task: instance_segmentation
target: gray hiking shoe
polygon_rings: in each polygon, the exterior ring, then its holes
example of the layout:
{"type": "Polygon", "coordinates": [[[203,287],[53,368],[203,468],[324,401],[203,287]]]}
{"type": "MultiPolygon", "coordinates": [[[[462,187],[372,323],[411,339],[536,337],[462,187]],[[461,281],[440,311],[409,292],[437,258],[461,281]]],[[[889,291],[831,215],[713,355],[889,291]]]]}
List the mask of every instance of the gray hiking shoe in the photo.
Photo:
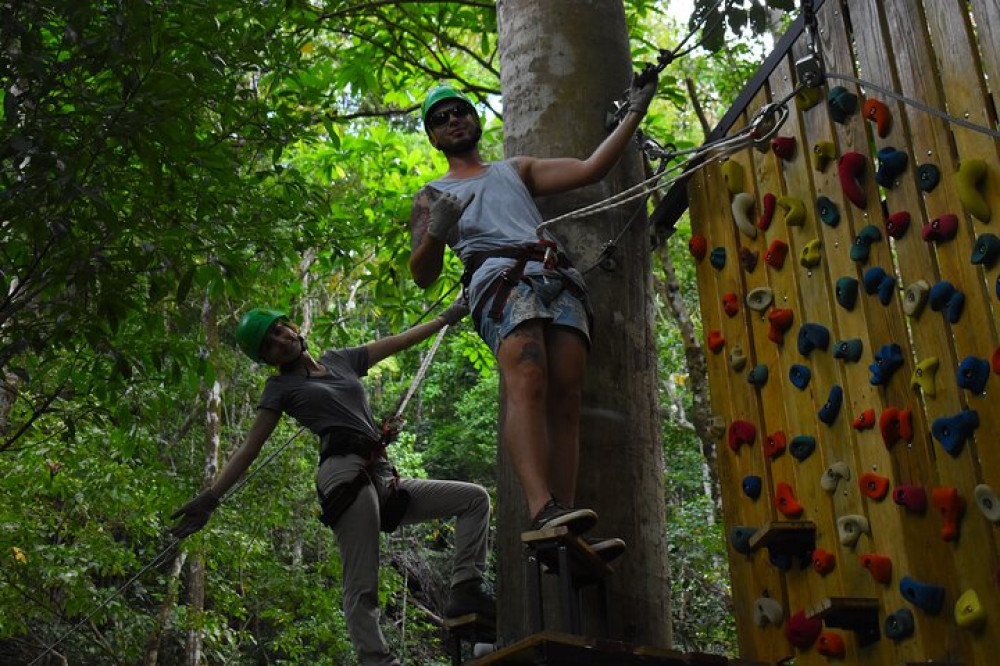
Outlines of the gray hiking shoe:
{"type": "Polygon", "coordinates": [[[529,532],[562,526],[566,526],[571,532],[578,535],[584,533],[595,525],[597,521],[597,513],[590,509],[568,507],[560,503],[552,497],[535,516],[529,528],[529,532]]]}

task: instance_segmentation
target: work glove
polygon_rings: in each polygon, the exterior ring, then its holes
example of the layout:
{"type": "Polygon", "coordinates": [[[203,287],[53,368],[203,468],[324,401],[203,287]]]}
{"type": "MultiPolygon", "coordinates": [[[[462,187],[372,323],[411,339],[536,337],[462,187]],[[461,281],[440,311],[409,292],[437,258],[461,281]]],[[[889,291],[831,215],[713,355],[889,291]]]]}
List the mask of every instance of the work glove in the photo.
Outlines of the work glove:
{"type": "Polygon", "coordinates": [[[653,70],[644,75],[647,79],[643,85],[637,85],[635,78],[633,76],[633,81],[628,93],[629,110],[644,115],[648,109],[650,103],[656,92],[657,84],[657,74],[653,70]]]}
{"type": "Polygon", "coordinates": [[[452,304],[442,311],[439,317],[448,325],[452,325],[458,322],[471,312],[470,311],[467,299],[463,292],[452,304]]]}
{"type": "Polygon", "coordinates": [[[460,200],[453,194],[443,191],[440,196],[432,205],[430,211],[431,220],[428,227],[429,235],[437,240],[444,241],[460,218],[465,209],[472,201],[474,194],[464,200],[460,200]]]}
{"type": "Polygon", "coordinates": [[[170,530],[171,534],[178,539],[182,539],[200,530],[206,525],[215,509],[219,506],[220,500],[209,490],[205,490],[175,512],[170,517],[171,521],[181,517],[181,521],[170,530]]]}

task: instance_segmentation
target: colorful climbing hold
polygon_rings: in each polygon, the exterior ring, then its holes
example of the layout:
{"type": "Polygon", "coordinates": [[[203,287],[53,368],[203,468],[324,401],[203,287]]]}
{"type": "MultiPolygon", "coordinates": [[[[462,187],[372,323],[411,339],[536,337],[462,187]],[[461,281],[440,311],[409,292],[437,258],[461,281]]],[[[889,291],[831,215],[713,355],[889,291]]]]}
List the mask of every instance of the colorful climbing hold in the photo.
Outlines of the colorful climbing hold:
{"type": "Polygon", "coordinates": [[[699,262],[703,259],[707,252],[707,240],[702,234],[693,234],[688,243],[688,248],[691,255],[699,262]]]}
{"type": "Polygon", "coordinates": [[[941,539],[945,541],[956,541],[959,536],[961,521],[966,509],[966,502],[955,487],[941,487],[932,489],[931,502],[940,513],[943,519],[941,539]]]}
{"type": "Polygon", "coordinates": [[[842,660],[846,654],[846,649],[844,639],[840,634],[830,631],[824,631],[816,642],[817,652],[824,656],[842,660]]]}
{"type": "Polygon", "coordinates": [[[718,415],[714,415],[709,418],[707,425],[708,435],[714,441],[722,437],[726,431],[726,423],[724,418],[718,415]]]}
{"type": "Polygon", "coordinates": [[[905,171],[908,161],[908,155],[904,152],[888,146],[880,149],[877,154],[878,161],[878,166],[876,170],[875,179],[878,184],[885,188],[891,188],[895,186],[897,178],[905,171]]]}
{"type": "Polygon", "coordinates": [[[869,365],[870,374],[870,383],[874,385],[887,386],[892,376],[898,369],[902,367],[904,361],[900,345],[893,343],[887,343],[880,348],[874,355],[874,362],[869,365]]]}
{"type": "Polygon", "coordinates": [[[800,516],[803,512],[803,508],[797,501],[794,494],[794,490],[791,485],[785,482],[778,482],[776,486],[775,502],[775,506],[778,511],[787,517],[794,518],[800,516]]]}
{"type": "Polygon", "coordinates": [[[956,623],[959,627],[967,630],[974,631],[978,630],[985,624],[987,619],[986,612],[975,590],[970,588],[961,594],[954,607],[954,615],[956,623]]]}
{"type": "Polygon", "coordinates": [[[766,311],[770,307],[773,302],[773,292],[770,288],[764,287],[759,287],[750,291],[746,298],[747,306],[752,310],[759,313],[766,311]]]}
{"type": "Polygon", "coordinates": [[[899,587],[904,598],[929,614],[934,615],[939,613],[943,605],[945,589],[943,586],[935,585],[919,581],[909,576],[905,576],[901,579],[899,587]]]}
{"type": "Polygon", "coordinates": [[[919,188],[924,192],[928,193],[934,190],[940,181],[940,171],[936,165],[928,163],[917,166],[917,183],[919,188]]]}
{"type": "Polygon", "coordinates": [[[882,240],[882,234],[876,226],[872,225],[865,225],[858,233],[850,250],[850,257],[853,261],[862,262],[866,262],[869,257],[871,244],[882,240]]]}
{"type": "Polygon", "coordinates": [[[1000,523],[1000,499],[992,487],[986,484],[979,484],[974,489],[973,495],[977,506],[983,515],[991,522],[996,523],[1000,523]]]}
{"type": "Polygon", "coordinates": [[[933,356],[924,359],[917,363],[914,371],[911,377],[911,388],[915,389],[919,388],[926,397],[936,397],[936,376],[939,365],[939,359],[933,356]]]}
{"type": "Polygon", "coordinates": [[[879,417],[879,429],[885,447],[890,450],[899,441],[911,442],[913,438],[912,411],[908,409],[901,409],[894,406],[887,406],[879,417]]]}
{"type": "Polygon", "coordinates": [[[746,555],[751,553],[750,540],[758,530],[756,528],[747,526],[734,526],[730,532],[730,542],[736,552],[746,555]]]}
{"type": "Polygon", "coordinates": [[[784,611],[780,603],[775,599],[768,597],[759,597],[754,603],[754,622],[757,627],[776,626],[780,626],[784,618],[784,611]]]}
{"type": "Polygon", "coordinates": [[[850,92],[843,86],[837,86],[830,89],[828,93],[827,98],[831,118],[836,122],[841,124],[845,123],[848,117],[854,114],[858,107],[858,96],[850,92]]]}
{"type": "Polygon", "coordinates": [[[765,263],[776,269],[782,268],[788,251],[788,244],[779,239],[774,239],[769,246],[765,256],[765,263]]]}
{"type": "Polygon", "coordinates": [[[867,269],[864,274],[862,280],[866,293],[870,295],[877,294],[882,305],[888,305],[896,289],[896,283],[895,278],[891,276],[880,266],[874,266],[867,269]]]}
{"type": "Polygon", "coordinates": [[[796,145],[796,138],[793,136],[776,136],[771,143],[772,150],[776,156],[786,161],[791,160],[794,156],[796,145]]]}
{"type": "Polygon", "coordinates": [[[813,551],[811,559],[813,569],[821,575],[825,575],[831,572],[835,566],[835,557],[834,553],[825,550],[821,548],[818,548],[813,551]]]}
{"type": "Polygon", "coordinates": [[[805,323],[800,328],[798,332],[797,343],[797,347],[800,354],[808,357],[814,349],[819,349],[824,351],[828,349],[830,336],[829,331],[826,327],[816,323],[805,323]]]}
{"type": "Polygon", "coordinates": [[[891,114],[889,108],[882,102],[876,99],[870,98],[864,102],[863,113],[866,119],[875,123],[878,136],[885,139],[891,128],[891,114]]]}
{"type": "Polygon", "coordinates": [[[756,436],[756,428],[754,424],[743,420],[736,420],[731,423],[729,429],[729,448],[733,451],[738,453],[740,447],[745,445],[752,446],[756,436]]]}
{"type": "Polygon", "coordinates": [[[834,143],[829,141],[819,141],[813,145],[813,164],[815,169],[821,172],[825,171],[827,167],[836,157],[836,148],[834,143]]]}
{"type": "Polygon", "coordinates": [[[867,497],[880,502],[888,493],[890,486],[890,478],[881,476],[872,472],[867,472],[860,477],[859,482],[859,486],[862,493],[867,497]]]}
{"type": "Polygon", "coordinates": [[[904,312],[909,316],[916,318],[920,315],[927,302],[929,296],[930,286],[925,280],[920,279],[907,286],[904,291],[903,306],[904,312]]]}
{"type": "Polygon", "coordinates": [[[825,196],[820,196],[817,200],[817,212],[821,221],[828,226],[834,228],[838,226],[840,219],[839,211],[836,205],[832,200],[825,196]]]}
{"type": "Polygon", "coordinates": [[[743,478],[742,483],[742,487],[744,494],[754,500],[758,499],[762,490],[762,480],[760,476],[752,475],[748,475],[743,478]]]}
{"type": "Polygon", "coordinates": [[[722,302],[723,310],[727,316],[732,317],[739,313],[739,298],[737,294],[733,292],[727,292],[722,295],[722,302]]]}
{"type": "Polygon", "coordinates": [[[784,453],[786,449],[786,434],[782,429],[768,435],[765,440],[762,447],[766,456],[772,460],[778,457],[784,453]]]}
{"type": "Polygon", "coordinates": [[[841,516],[837,520],[837,526],[839,542],[846,547],[854,547],[859,540],[862,534],[871,534],[870,525],[868,519],[861,515],[853,514],[841,516]]]}
{"type": "Polygon", "coordinates": [[[847,481],[851,479],[851,472],[849,467],[846,462],[839,461],[832,464],[826,469],[821,477],[820,482],[821,488],[827,492],[831,493],[835,491],[840,481],[843,480],[847,481]]]}
{"type": "Polygon", "coordinates": [[[871,553],[861,555],[859,558],[862,567],[868,570],[874,580],[881,584],[888,584],[891,582],[892,570],[892,563],[890,557],[880,554],[871,553]]]}
{"type": "Polygon", "coordinates": [[[731,349],[729,357],[730,367],[736,372],[741,372],[746,366],[748,359],[741,345],[737,344],[731,349]]]}
{"type": "Polygon", "coordinates": [[[900,641],[913,635],[915,626],[914,618],[912,612],[906,608],[902,608],[886,616],[884,625],[884,629],[886,636],[895,641],[900,641]]]}
{"type": "Polygon", "coordinates": [[[790,227],[800,227],[804,225],[805,221],[806,211],[804,202],[800,198],[789,196],[782,196],[777,199],[777,206],[786,213],[784,219],[786,225],[790,227]]]}
{"type": "Polygon", "coordinates": [[[726,262],[726,247],[719,246],[712,249],[710,255],[710,262],[713,267],[718,270],[722,270],[725,266],[726,262]]]}
{"type": "Polygon", "coordinates": [[[849,362],[856,362],[860,360],[863,350],[863,341],[859,338],[852,338],[850,339],[837,341],[834,348],[834,357],[849,362]]]}
{"type": "Polygon", "coordinates": [[[988,360],[972,356],[967,356],[960,362],[957,373],[957,382],[959,387],[975,394],[981,394],[984,392],[989,375],[990,366],[988,360]]]}
{"type": "Polygon", "coordinates": [[[724,161],[721,165],[721,169],[724,181],[731,196],[741,193],[745,191],[745,179],[743,166],[739,163],[731,159],[724,161]]]}
{"type": "Polygon", "coordinates": [[[738,229],[750,239],[755,239],[757,235],[758,230],[751,218],[755,204],[754,196],[745,192],[735,194],[732,200],[731,207],[733,217],[738,229]]]}
{"type": "Polygon", "coordinates": [[[789,451],[792,457],[801,462],[805,460],[815,451],[816,445],[816,438],[808,435],[798,435],[792,439],[789,445],[789,451]]]}
{"type": "Polygon", "coordinates": [[[828,425],[832,425],[838,416],[843,400],[843,389],[838,385],[834,385],[829,392],[827,400],[818,412],[818,418],[828,425]]]}
{"type": "Polygon", "coordinates": [[[909,511],[913,513],[922,514],[926,510],[927,500],[926,491],[921,487],[912,485],[902,484],[895,487],[892,493],[893,500],[896,504],[904,507],[909,511]]]}
{"type": "Polygon", "coordinates": [[[851,425],[855,430],[862,431],[874,428],[876,419],[875,416],[875,409],[873,408],[866,409],[853,420],[851,425]]]}
{"type": "Polygon", "coordinates": [[[793,364],[789,370],[789,378],[792,384],[798,389],[803,390],[808,386],[811,378],[811,371],[807,366],[800,364],[793,364]]]}
{"type": "Polygon", "coordinates": [[[795,102],[797,110],[804,111],[809,109],[820,103],[823,99],[822,89],[805,87],[798,90],[795,95],[795,102]]]}
{"type": "Polygon", "coordinates": [[[922,235],[924,240],[930,242],[944,242],[952,239],[956,236],[959,222],[957,216],[953,214],[944,214],[932,220],[924,225],[922,229],[922,235]]]}
{"type": "Polygon", "coordinates": [[[785,627],[785,635],[787,640],[795,647],[802,649],[810,648],[817,640],[821,633],[823,625],[822,620],[815,618],[807,618],[804,611],[800,611],[790,617],[785,627]]]}
{"type": "Polygon", "coordinates": [[[886,230],[889,236],[895,239],[899,239],[903,237],[910,226],[911,218],[910,214],[905,211],[899,211],[890,215],[886,221],[886,230]]]}
{"type": "Polygon", "coordinates": [[[855,278],[848,276],[839,277],[836,283],[835,294],[838,304],[849,311],[853,311],[857,298],[859,287],[859,281],[855,278]]]}
{"type": "Polygon", "coordinates": [[[992,269],[1000,255],[1000,238],[991,233],[983,233],[978,237],[974,246],[970,260],[972,264],[979,265],[983,265],[987,270],[992,269]]]}
{"type": "Polygon", "coordinates": [[[988,169],[987,164],[983,159],[973,158],[962,160],[955,175],[956,187],[960,200],[967,211],[982,222],[986,223],[990,221],[991,211],[988,203],[983,193],[988,169]]]}
{"type": "Polygon", "coordinates": [[[940,311],[944,313],[947,320],[953,324],[960,320],[964,308],[965,298],[964,293],[954,287],[950,282],[942,280],[931,287],[928,293],[928,303],[933,311],[940,311]]]}
{"type": "Polygon", "coordinates": [[[805,244],[800,254],[800,264],[806,268],[813,268],[819,265],[821,260],[821,240],[817,238],[812,240],[805,244]]]}
{"type": "Polygon", "coordinates": [[[749,248],[741,247],[739,251],[739,260],[742,267],[747,273],[752,273],[757,265],[759,254],[759,252],[750,250],[749,248]]]}
{"type": "Polygon", "coordinates": [[[747,380],[750,384],[758,388],[763,387],[767,382],[769,374],[768,367],[764,364],[758,364],[748,373],[747,380]]]}
{"type": "Polygon", "coordinates": [[[719,329],[711,329],[707,337],[707,345],[713,353],[718,353],[725,347],[725,339],[722,333],[719,329]]]}
{"type": "Polygon", "coordinates": [[[767,335],[768,339],[778,344],[782,344],[784,340],[784,334],[789,330],[793,323],[794,317],[794,312],[790,309],[774,309],[766,315],[769,322],[769,329],[767,335]]]}
{"type": "Polygon", "coordinates": [[[765,231],[770,227],[777,204],[777,197],[772,193],[768,192],[763,196],[762,203],[762,214],[756,225],[758,228],[765,231]]]}
{"type": "Polygon", "coordinates": [[[864,185],[864,176],[866,172],[868,163],[867,158],[860,153],[852,151],[844,154],[840,159],[838,165],[838,175],[844,195],[857,207],[863,210],[867,205],[867,196],[864,185]]]}
{"type": "Polygon", "coordinates": [[[965,442],[980,425],[978,412],[970,409],[965,409],[950,417],[939,417],[932,422],[932,435],[952,457],[956,457],[960,454],[965,442]]]}

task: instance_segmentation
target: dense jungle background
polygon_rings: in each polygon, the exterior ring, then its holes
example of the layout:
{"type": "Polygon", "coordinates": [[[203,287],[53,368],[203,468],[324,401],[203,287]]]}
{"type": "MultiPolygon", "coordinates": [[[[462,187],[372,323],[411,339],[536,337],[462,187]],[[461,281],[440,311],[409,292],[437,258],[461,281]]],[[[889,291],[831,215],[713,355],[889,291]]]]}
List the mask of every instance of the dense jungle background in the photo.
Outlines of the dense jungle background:
{"type": "MultiPolygon", "coordinates": [[[[302,324],[313,349],[357,344],[403,329],[451,299],[461,268],[453,257],[444,277],[424,292],[410,280],[408,220],[412,193],[446,167],[424,137],[417,110],[426,90],[447,80],[478,100],[487,158],[502,158],[503,100],[499,84],[496,8],[487,0],[349,0],[11,1],[0,3],[0,546],[0,663],[29,664],[51,646],[44,664],[354,664],[340,609],[339,561],[332,533],[320,524],[313,480],[317,441],[286,418],[264,453],[284,448],[219,509],[207,529],[169,550],[168,515],[198,491],[242,440],[268,370],[239,355],[232,333],[240,314],[253,305],[281,308],[302,324]]],[[[707,399],[699,367],[697,297],[684,222],[654,256],[660,392],[673,620],[675,647],[733,654],[736,647],[710,440],[700,435],[694,407],[707,399]]],[[[687,36],[697,12],[717,19],[695,36],[696,48],[666,69],[644,131],[661,144],[697,145],[765,55],[758,35],[773,30],[792,2],[697,2],[682,12],[665,0],[626,0],[634,62],[648,62],[687,36]]],[[[492,357],[466,320],[447,336],[405,413],[406,425],[390,453],[403,474],[466,479],[495,488],[497,377],[492,357]]],[[[449,524],[403,529],[385,539],[382,585],[386,632],[408,664],[448,664],[439,624],[451,549],[449,524]]],[[[377,365],[367,381],[377,417],[392,413],[428,350],[429,343],[377,365]]]]}

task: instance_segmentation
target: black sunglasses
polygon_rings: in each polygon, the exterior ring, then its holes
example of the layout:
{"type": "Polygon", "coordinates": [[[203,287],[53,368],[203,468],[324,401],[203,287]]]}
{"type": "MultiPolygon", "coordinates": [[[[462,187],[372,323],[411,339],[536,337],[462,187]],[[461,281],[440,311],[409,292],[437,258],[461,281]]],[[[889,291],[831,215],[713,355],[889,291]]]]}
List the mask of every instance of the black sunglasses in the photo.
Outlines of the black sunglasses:
{"type": "Polygon", "coordinates": [[[432,113],[427,118],[427,124],[430,128],[435,129],[445,125],[449,122],[450,117],[454,117],[460,119],[474,113],[474,108],[470,104],[461,103],[453,107],[432,113]]]}

